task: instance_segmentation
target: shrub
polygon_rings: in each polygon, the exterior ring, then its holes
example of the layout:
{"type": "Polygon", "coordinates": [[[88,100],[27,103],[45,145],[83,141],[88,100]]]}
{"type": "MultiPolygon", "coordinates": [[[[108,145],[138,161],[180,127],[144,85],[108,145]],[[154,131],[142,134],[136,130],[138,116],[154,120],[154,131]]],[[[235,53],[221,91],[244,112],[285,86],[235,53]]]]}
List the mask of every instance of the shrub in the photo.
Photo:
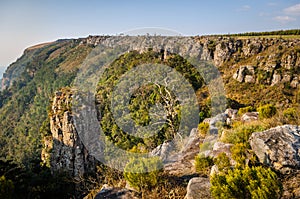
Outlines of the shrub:
{"type": "Polygon", "coordinates": [[[244,114],[245,113],[254,111],[254,108],[252,106],[249,106],[241,108],[238,110],[238,115],[240,116],[244,114]]]}
{"type": "Polygon", "coordinates": [[[200,144],[200,151],[203,152],[201,151],[206,151],[212,149],[214,142],[202,142],[204,143],[200,144]]]}
{"type": "Polygon", "coordinates": [[[262,198],[267,199],[276,199],[280,197],[281,193],[281,184],[277,179],[277,175],[269,167],[268,169],[258,166],[260,167],[247,167],[244,169],[239,169],[229,170],[227,174],[223,173],[213,175],[210,180],[211,180],[211,193],[214,198],[233,198],[258,199],[262,198]]]}
{"type": "Polygon", "coordinates": [[[150,190],[152,188],[157,185],[159,178],[159,176],[162,170],[163,166],[162,161],[157,157],[146,159],[148,158],[136,158],[129,161],[124,170],[124,176],[126,180],[127,181],[128,181],[130,185],[140,191],[150,190]]]}
{"type": "Polygon", "coordinates": [[[284,117],[288,120],[295,120],[297,117],[297,112],[295,108],[289,108],[283,111],[283,113],[284,117]]]}
{"type": "Polygon", "coordinates": [[[246,124],[238,123],[238,125],[233,124],[234,128],[228,131],[225,131],[224,135],[222,137],[222,141],[226,143],[230,143],[234,144],[241,143],[246,143],[253,132],[256,132],[265,130],[265,127],[259,123],[250,123],[246,124]]]}
{"type": "Polygon", "coordinates": [[[244,167],[246,162],[245,163],[247,156],[246,157],[247,144],[249,143],[239,143],[235,144],[231,149],[232,157],[232,159],[236,161],[236,167],[244,167]]]}
{"type": "Polygon", "coordinates": [[[213,167],[213,159],[209,157],[205,157],[204,155],[200,154],[195,157],[195,165],[196,171],[200,173],[201,174],[205,174],[206,176],[209,172],[212,165],[213,167]]]}
{"type": "Polygon", "coordinates": [[[219,171],[227,170],[227,168],[229,168],[231,166],[230,161],[227,155],[225,155],[227,154],[223,152],[219,154],[214,160],[214,164],[218,167],[219,171]]]}
{"type": "Polygon", "coordinates": [[[206,123],[202,122],[198,125],[198,129],[200,136],[201,136],[205,137],[207,134],[209,130],[209,123],[206,123]]]}
{"type": "Polygon", "coordinates": [[[263,106],[262,106],[257,109],[259,113],[259,117],[262,118],[270,118],[276,114],[276,107],[274,105],[268,104],[263,106]]]}

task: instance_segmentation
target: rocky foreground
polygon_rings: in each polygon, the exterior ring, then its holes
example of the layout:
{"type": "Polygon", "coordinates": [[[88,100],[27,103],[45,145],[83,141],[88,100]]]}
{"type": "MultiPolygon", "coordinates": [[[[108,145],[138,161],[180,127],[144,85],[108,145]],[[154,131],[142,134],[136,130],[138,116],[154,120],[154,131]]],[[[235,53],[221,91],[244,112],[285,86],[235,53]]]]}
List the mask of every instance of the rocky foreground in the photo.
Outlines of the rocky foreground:
{"type": "MultiPolygon", "coordinates": [[[[178,153],[172,154],[172,142],[165,142],[150,153],[154,156],[158,156],[164,161],[164,171],[170,175],[177,176],[188,180],[186,199],[212,198],[209,191],[210,181],[209,176],[199,176],[195,169],[195,156],[200,153],[204,154],[213,158],[224,152],[230,157],[232,144],[222,142],[218,136],[219,132],[215,125],[219,122],[224,124],[237,119],[237,111],[230,109],[225,112],[204,121],[210,123],[210,135],[201,138],[197,129],[193,129],[186,140],[183,149],[178,153]],[[212,147],[204,151],[200,151],[199,144],[204,142],[210,142],[212,147]]],[[[249,142],[253,151],[258,158],[261,164],[271,167],[279,174],[283,187],[283,191],[282,198],[296,198],[300,197],[300,127],[295,125],[283,125],[260,132],[256,132],[251,135],[249,142]]],[[[73,120],[68,110],[63,110],[62,105],[69,101],[72,94],[57,92],[52,107],[53,114],[50,121],[52,135],[45,138],[46,143],[42,156],[44,161],[50,161],[51,169],[55,172],[62,169],[66,170],[75,178],[85,173],[91,172],[95,172],[95,166],[96,160],[90,156],[81,141],[74,127],[73,120]]],[[[127,188],[113,187],[106,185],[101,190],[95,198],[137,198],[135,191],[127,188]]],[[[256,113],[246,113],[240,118],[245,118],[256,113]]],[[[219,172],[217,168],[213,165],[211,173],[219,172]]],[[[253,117],[244,121],[250,122],[259,118],[253,117]]]]}

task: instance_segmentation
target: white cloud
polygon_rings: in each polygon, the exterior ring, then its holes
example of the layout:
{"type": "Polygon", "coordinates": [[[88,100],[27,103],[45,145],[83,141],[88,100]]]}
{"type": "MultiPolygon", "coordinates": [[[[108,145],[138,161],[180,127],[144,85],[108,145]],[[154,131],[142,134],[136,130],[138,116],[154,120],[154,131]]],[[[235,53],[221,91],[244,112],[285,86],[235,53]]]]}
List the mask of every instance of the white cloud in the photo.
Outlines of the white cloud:
{"type": "Polygon", "coordinates": [[[237,9],[237,11],[247,11],[251,9],[251,6],[247,5],[243,5],[243,6],[237,9]]]}
{"type": "Polygon", "coordinates": [[[300,4],[295,4],[297,5],[294,5],[284,9],[284,13],[288,15],[300,15],[300,4]]]}
{"type": "Polygon", "coordinates": [[[273,20],[275,20],[281,23],[288,23],[296,20],[296,19],[289,16],[277,16],[273,18],[275,19],[273,20]]]}

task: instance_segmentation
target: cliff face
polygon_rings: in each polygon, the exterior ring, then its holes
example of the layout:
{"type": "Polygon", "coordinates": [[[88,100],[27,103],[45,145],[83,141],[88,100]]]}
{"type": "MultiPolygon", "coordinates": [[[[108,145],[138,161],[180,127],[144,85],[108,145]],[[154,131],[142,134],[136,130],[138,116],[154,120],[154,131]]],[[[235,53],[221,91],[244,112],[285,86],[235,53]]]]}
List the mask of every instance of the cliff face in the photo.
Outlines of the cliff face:
{"type": "MultiPolygon", "coordinates": [[[[177,53],[183,55],[195,55],[203,60],[212,60],[217,67],[230,66],[230,70],[234,68],[237,74],[233,77],[241,82],[242,81],[251,83],[260,81],[263,75],[259,70],[255,70],[255,73],[249,75],[255,78],[249,77],[245,79],[246,72],[239,70],[239,66],[250,65],[262,70],[262,73],[268,73],[268,77],[265,78],[265,83],[275,85],[279,83],[289,83],[295,88],[299,83],[299,77],[292,73],[292,71],[299,70],[300,64],[300,39],[260,38],[242,39],[231,37],[195,37],[191,40],[189,37],[184,38],[180,37],[166,37],[156,36],[154,46],[148,36],[127,37],[125,36],[88,36],[90,37],[71,40],[59,40],[55,42],[34,46],[25,50],[23,56],[14,63],[10,65],[4,74],[1,84],[1,90],[5,89],[11,86],[15,82],[25,70],[30,76],[34,76],[34,69],[28,71],[27,65],[29,64],[47,47],[49,57],[58,55],[62,49],[71,43],[75,43],[79,46],[87,46],[94,47],[100,44],[112,47],[119,45],[129,45],[131,50],[136,50],[140,52],[144,52],[150,48],[157,51],[164,50],[165,54],[172,53],[177,53]],[[178,38],[182,41],[177,43],[178,38]],[[285,71],[291,71],[290,73],[285,73],[285,71]],[[49,46],[54,48],[49,50],[49,46]]],[[[69,66],[63,66],[68,68],[69,66]]]]}
{"type": "Polygon", "coordinates": [[[91,157],[86,149],[83,145],[77,133],[73,123],[73,119],[71,111],[70,106],[72,95],[69,90],[62,92],[56,92],[53,101],[51,108],[50,121],[50,125],[51,135],[45,136],[44,139],[44,148],[42,152],[42,159],[44,164],[48,164],[50,167],[52,172],[59,172],[63,171],[69,174],[74,177],[78,177],[90,172],[95,172],[96,166],[96,162],[95,158],[91,157]]]}

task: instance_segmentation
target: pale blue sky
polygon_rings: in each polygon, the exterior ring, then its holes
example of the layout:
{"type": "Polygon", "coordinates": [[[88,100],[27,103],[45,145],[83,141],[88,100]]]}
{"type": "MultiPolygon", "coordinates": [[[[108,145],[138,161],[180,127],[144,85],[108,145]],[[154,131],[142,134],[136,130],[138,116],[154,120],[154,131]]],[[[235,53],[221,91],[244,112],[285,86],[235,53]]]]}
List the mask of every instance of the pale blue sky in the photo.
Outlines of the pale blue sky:
{"type": "Polygon", "coordinates": [[[300,28],[300,1],[298,0],[227,0],[156,0],[90,0],[86,1],[82,0],[0,0],[0,66],[7,66],[18,58],[26,47],[43,42],[52,41],[61,38],[73,38],[84,37],[91,35],[114,34],[137,28],[146,27],[156,27],[172,29],[182,33],[184,35],[195,35],[244,32],[251,31],[265,31],[283,29],[291,29],[300,28]]]}

